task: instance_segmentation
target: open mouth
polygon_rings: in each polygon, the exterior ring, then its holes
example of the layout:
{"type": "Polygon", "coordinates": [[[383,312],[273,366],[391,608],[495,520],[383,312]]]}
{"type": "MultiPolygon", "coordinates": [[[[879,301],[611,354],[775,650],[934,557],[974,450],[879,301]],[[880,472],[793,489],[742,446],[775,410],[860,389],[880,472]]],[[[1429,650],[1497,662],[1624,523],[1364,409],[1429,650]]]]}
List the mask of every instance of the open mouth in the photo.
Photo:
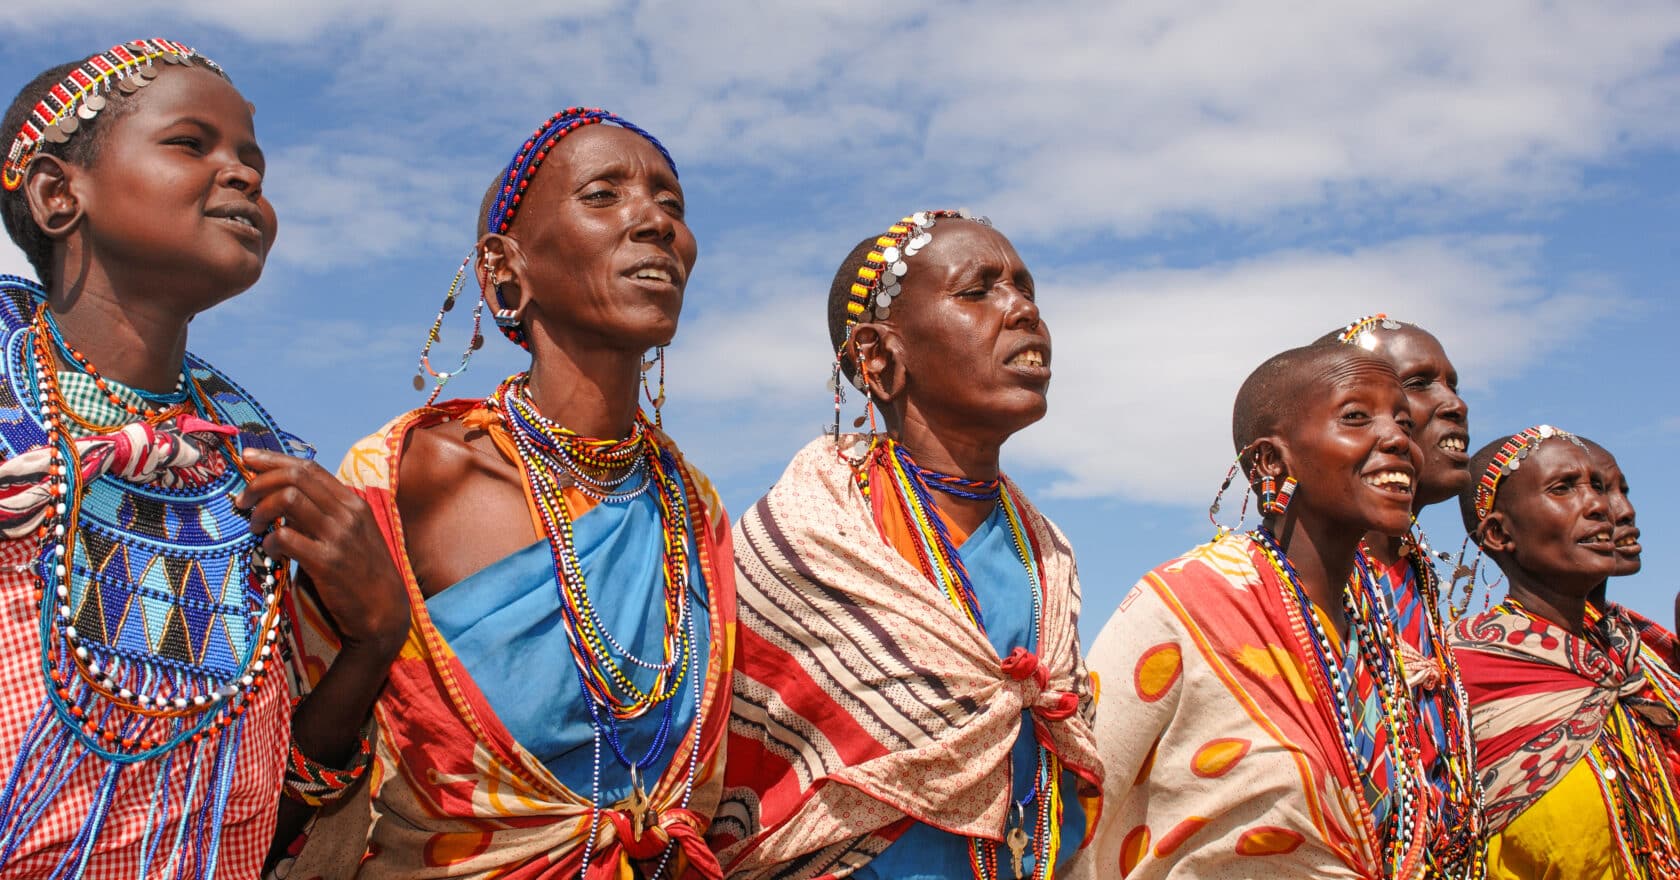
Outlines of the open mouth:
{"type": "Polygon", "coordinates": [[[1618,538],[1614,542],[1615,549],[1618,553],[1625,556],[1639,556],[1642,552],[1642,547],[1639,541],[1639,533],[1636,529],[1618,538]]]}
{"type": "Polygon", "coordinates": [[[1577,541],[1578,544],[1604,550],[1609,550],[1615,546],[1612,541],[1612,531],[1607,528],[1587,535],[1577,541]]]}
{"type": "Polygon", "coordinates": [[[1363,481],[1367,484],[1384,491],[1411,495],[1413,490],[1413,479],[1412,475],[1402,471],[1394,470],[1385,470],[1363,477],[1363,481]]]}
{"type": "Polygon", "coordinates": [[[1026,349],[1009,358],[1005,363],[1010,366],[1041,368],[1045,366],[1045,360],[1044,353],[1037,349],[1026,349]]]}
{"type": "Polygon", "coordinates": [[[644,268],[636,271],[632,277],[644,280],[650,280],[668,283],[672,283],[672,279],[670,273],[658,268],[644,268]]]}
{"type": "Polygon", "coordinates": [[[1464,454],[1467,449],[1467,438],[1462,435],[1449,435],[1441,439],[1437,444],[1438,448],[1448,452],[1459,454],[1464,454]]]}

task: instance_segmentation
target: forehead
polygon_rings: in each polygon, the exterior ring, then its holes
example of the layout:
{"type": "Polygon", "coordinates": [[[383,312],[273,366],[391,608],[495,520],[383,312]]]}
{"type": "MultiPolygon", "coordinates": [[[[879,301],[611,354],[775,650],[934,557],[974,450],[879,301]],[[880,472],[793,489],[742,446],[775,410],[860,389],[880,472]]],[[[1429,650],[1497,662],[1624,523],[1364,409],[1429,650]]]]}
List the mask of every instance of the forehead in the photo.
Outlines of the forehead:
{"type": "MultiPolygon", "coordinates": [[[[609,123],[599,123],[582,127],[561,138],[549,155],[548,162],[574,176],[601,173],[611,169],[620,169],[658,176],[666,183],[676,186],[676,177],[663,155],[645,138],[636,133],[609,123]]],[[[540,181],[545,175],[539,171],[536,177],[540,181]]]]}
{"type": "Polygon", "coordinates": [[[1352,394],[1383,394],[1391,390],[1400,391],[1398,375],[1393,367],[1384,360],[1369,356],[1356,356],[1311,365],[1301,386],[1303,392],[1323,399],[1332,400],[1352,394]]]}
{"type": "Polygon", "coordinates": [[[959,271],[983,266],[1007,272],[1024,271],[1027,267],[1009,240],[994,228],[977,222],[955,218],[946,218],[938,221],[931,231],[932,241],[911,260],[906,282],[912,282],[919,273],[925,278],[945,278],[959,271]]]}
{"type": "Polygon", "coordinates": [[[1443,369],[1451,369],[1451,364],[1443,347],[1435,336],[1427,331],[1413,325],[1403,325],[1399,330],[1376,330],[1378,343],[1372,353],[1389,360],[1399,371],[1425,364],[1435,365],[1443,369]]]}
{"type": "Polygon", "coordinates": [[[1588,450],[1578,446],[1565,437],[1554,437],[1543,441],[1528,454],[1518,469],[1507,476],[1500,494],[1503,498],[1507,488],[1534,491],[1549,481],[1568,474],[1590,472],[1594,466],[1592,455],[1588,450]]]}
{"type": "Polygon", "coordinates": [[[218,74],[199,67],[170,68],[149,85],[123,98],[129,105],[112,130],[137,121],[152,124],[167,124],[183,117],[191,117],[225,126],[249,131],[253,129],[252,107],[230,82],[218,74]]]}

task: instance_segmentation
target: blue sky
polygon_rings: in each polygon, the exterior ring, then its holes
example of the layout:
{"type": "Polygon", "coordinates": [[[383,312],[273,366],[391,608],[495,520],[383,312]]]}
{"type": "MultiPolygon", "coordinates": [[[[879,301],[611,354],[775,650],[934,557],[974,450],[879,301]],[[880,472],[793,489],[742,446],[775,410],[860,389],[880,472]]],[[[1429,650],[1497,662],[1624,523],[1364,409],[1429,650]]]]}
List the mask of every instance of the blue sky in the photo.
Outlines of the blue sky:
{"type": "MultiPolygon", "coordinates": [[[[1646,545],[1644,573],[1612,584],[1612,595],[1666,622],[1680,578],[1680,509],[1673,458],[1680,432],[1672,356],[1680,320],[1672,280],[1680,266],[1680,7],[1666,2],[1411,4],[1065,3],[519,3],[306,0],[284,4],[65,0],[11,11],[0,24],[0,84],[9,96],[40,69],[140,35],[177,38],[219,61],[255,105],[281,234],[262,281],[250,292],[194,322],[193,348],[246,383],[288,425],[334,461],[351,442],[421,400],[409,384],[418,347],[455,268],[470,248],[479,194],[519,142],[554,110],[576,103],[609,107],[659,135],[678,160],[701,253],[670,362],[669,428],[737,512],[757,498],[826,419],[826,280],[852,244],[912,209],[964,205],[989,215],[1032,265],[1056,346],[1051,415],[1005,448],[1005,465],[1076,542],[1092,635],[1141,572],[1209,536],[1204,510],[1229,460],[1229,404],[1242,377],[1263,358],[1375,310],[1426,326],[1441,338],[1463,376],[1474,444],[1543,420],[1592,436],[1616,452],[1632,483],[1646,545]]],[[[479,394],[520,365],[514,348],[495,338],[452,391],[479,394]]],[[[1438,508],[1423,519],[1437,547],[1458,546],[1457,514],[1438,508]]],[[[16,251],[0,246],[0,271],[27,272],[16,251]]],[[[458,350],[466,325],[446,326],[443,349],[458,350]]]]}

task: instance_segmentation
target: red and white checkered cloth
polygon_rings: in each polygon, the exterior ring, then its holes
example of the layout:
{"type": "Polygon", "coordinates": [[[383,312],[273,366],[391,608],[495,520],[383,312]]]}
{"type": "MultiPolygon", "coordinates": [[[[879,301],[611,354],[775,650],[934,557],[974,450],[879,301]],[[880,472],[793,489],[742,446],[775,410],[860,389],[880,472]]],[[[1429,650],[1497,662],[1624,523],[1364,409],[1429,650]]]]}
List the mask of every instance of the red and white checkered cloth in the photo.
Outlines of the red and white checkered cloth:
{"type": "MultiPolygon", "coordinates": [[[[247,713],[225,814],[215,876],[224,880],[251,880],[258,877],[273,836],[289,737],[290,700],[285,675],[270,675],[247,713]]],[[[45,698],[37,608],[33,598],[36,578],[28,569],[36,553],[36,542],[32,538],[0,542],[0,680],[7,690],[0,704],[0,771],[9,775],[30,722],[45,698]]],[[[110,813],[82,876],[88,880],[137,880],[152,794],[161,762],[145,762],[124,769],[113,798],[110,813]]],[[[85,821],[106,762],[90,755],[77,767],[2,873],[7,879],[47,877],[85,821]]],[[[171,852],[191,768],[178,758],[171,768],[169,808],[162,818],[161,838],[147,877],[172,877],[180,854],[171,852]]],[[[200,772],[199,799],[204,796],[210,772],[207,766],[200,772]]]]}

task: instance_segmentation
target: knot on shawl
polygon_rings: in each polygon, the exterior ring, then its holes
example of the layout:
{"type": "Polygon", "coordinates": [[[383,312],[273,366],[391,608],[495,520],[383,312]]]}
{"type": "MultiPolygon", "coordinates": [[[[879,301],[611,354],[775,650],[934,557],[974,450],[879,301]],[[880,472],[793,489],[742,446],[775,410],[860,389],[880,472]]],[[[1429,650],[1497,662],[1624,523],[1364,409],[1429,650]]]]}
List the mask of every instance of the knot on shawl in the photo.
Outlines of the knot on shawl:
{"type": "Polygon", "coordinates": [[[1440,662],[1431,657],[1427,657],[1409,642],[1402,640],[1399,647],[1399,651],[1407,685],[1412,691],[1423,690],[1433,691],[1441,688],[1445,681],[1440,662]]]}
{"type": "Polygon", "coordinates": [[[1078,710],[1078,696],[1073,693],[1049,689],[1050,674],[1047,668],[1041,664],[1036,654],[1018,645],[1000,663],[1001,671],[1015,681],[1021,683],[1022,704],[1027,707],[1037,716],[1047,721],[1060,721],[1068,719],[1078,710]]]}
{"type": "MultiPolygon", "coordinates": [[[[237,435],[236,427],[219,425],[193,415],[181,415],[156,425],[143,422],[130,423],[113,432],[76,438],[77,468],[83,484],[108,474],[134,484],[154,484],[166,489],[195,488],[208,484],[226,472],[227,460],[215,447],[216,437],[237,435]]],[[[42,445],[0,464],[0,537],[12,539],[26,536],[39,526],[57,500],[52,461],[57,450],[42,445]]]]}
{"type": "Polygon", "coordinates": [[[620,876],[618,859],[613,856],[619,853],[636,861],[650,861],[659,859],[671,843],[675,842],[689,863],[689,872],[709,880],[722,880],[723,872],[716,856],[707,845],[702,835],[707,822],[692,811],[680,808],[672,808],[659,813],[657,820],[636,835],[632,817],[624,810],[602,811],[608,822],[607,838],[597,851],[597,857],[591,867],[589,880],[595,880],[598,869],[600,878],[616,878],[620,876]]]}
{"type": "Polygon", "coordinates": [[[1642,643],[1633,622],[1613,608],[1611,613],[1605,614],[1591,628],[1590,634],[1608,648],[1606,652],[1611,667],[1598,686],[1614,691],[1616,698],[1627,710],[1636,714],[1659,731],[1670,734],[1680,728],[1680,718],[1663,702],[1649,695],[1651,686],[1644,669],[1640,649],[1642,643]]]}

